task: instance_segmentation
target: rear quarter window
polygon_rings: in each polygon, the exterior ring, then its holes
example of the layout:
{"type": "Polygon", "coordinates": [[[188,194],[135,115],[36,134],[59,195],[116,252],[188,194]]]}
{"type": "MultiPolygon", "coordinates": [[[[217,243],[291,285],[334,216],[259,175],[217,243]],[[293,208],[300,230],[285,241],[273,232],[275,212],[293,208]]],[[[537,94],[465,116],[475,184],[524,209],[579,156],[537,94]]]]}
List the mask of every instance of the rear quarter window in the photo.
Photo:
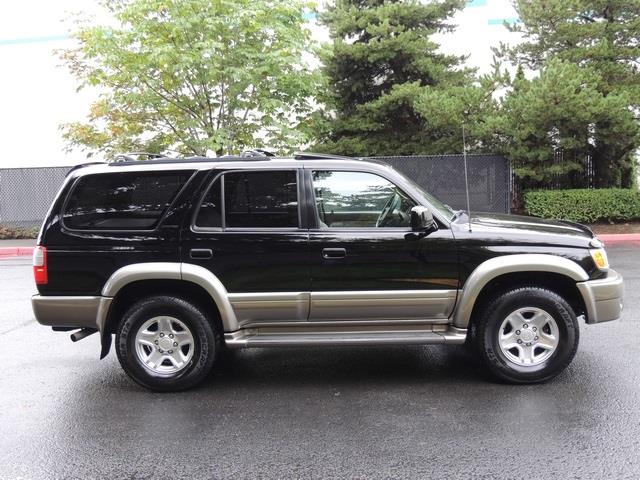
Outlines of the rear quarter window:
{"type": "Polygon", "coordinates": [[[62,217],[65,226],[72,229],[87,230],[150,230],[155,228],[179,191],[192,175],[193,171],[144,172],[124,172],[88,175],[81,178],[75,185],[65,205],[62,217]]]}

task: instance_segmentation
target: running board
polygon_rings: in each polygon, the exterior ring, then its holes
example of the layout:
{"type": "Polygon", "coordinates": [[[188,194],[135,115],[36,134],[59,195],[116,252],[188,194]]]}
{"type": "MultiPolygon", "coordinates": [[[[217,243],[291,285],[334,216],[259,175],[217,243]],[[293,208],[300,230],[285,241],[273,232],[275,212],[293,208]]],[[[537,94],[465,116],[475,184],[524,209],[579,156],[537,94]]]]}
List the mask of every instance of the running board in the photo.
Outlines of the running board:
{"type": "Polygon", "coordinates": [[[334,329],[330,331],[296,331],[288,332],[278,329],[279,331],[256,329],[239,330],[235,332],[226,333],[224,337],[226,345],[231,348],[252,348],[298,346],[336,346],[341,345],[350,346],[359,345],[363,346],[372,345],[415,345],[438,344],[463,344],[466,339],[466,330],[453,327],[449,327],[440,331],[426,330],[359,331],[341,331],[334,329]]]}

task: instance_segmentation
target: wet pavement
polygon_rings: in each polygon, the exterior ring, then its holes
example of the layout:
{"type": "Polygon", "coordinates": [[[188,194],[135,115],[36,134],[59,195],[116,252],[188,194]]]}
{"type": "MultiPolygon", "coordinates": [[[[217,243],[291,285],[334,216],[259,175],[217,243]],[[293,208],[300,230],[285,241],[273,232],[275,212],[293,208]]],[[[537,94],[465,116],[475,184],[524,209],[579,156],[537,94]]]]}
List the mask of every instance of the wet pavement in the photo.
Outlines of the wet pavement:
{"type": "Polygon", "coordinates": [[[622,321],[581,327],[581,344],[572,365],[555,380],[540,386],[512,386],[496,383],[485,377],[462,347],[400,347],[258,350],[236,351],[227,356],[201,388],[177,394],[153,394],[133,384],[121,370],[113,352],[104,361],[98,361],[99,343],[96,335],[73,345],[65,333],[55,333],[34,323],[28,298],[33,290],[29,259],[0,260],[0,370],[3,382],[0,394],[0,478],[203,478],[290,477],[555,478],[639,478],[640,469],[640,247],[616,247],[608,250],[612,265],[626,277],[626,304],[622,321]]]}

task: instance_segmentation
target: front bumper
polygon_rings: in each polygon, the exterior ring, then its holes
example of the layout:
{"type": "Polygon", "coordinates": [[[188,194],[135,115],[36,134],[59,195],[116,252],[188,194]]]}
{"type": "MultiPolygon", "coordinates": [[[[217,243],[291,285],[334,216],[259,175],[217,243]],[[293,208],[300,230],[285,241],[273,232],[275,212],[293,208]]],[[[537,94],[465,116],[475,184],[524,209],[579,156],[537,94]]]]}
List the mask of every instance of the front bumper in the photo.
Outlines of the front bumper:
{"type": "Polygon", "coordinates": [[[577,287],[582,295],[586,309],[586,323],[591,324],[620,319],[623,306],[623,297],[624,289],[622,276],[615,271],[610,269],[604,278],[577,283],[577,287]]]}
{"type": "Polygon", "coordinates": [[[48,296],[34,295],[32,298],[32,306],[36,320],[43,325],[55,327],[84,328],[89,328],[103,330],[104,323],[112,298],[96,296],[48,296]]]}

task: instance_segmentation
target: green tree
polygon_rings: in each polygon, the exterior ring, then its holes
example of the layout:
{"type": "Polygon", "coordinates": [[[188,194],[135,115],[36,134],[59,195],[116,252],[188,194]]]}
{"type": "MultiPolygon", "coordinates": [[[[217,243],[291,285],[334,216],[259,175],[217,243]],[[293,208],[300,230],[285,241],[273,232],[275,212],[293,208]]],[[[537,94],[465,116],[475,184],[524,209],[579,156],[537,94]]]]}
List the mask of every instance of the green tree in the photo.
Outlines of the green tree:
{"type": "MultiPolygon", "coordinates": [[[[550,59],[557,58],[586,69],[582,76],[594,73],[590,85],[604,97],[615,96],[609,103],[615,110],[622,104],[637,113],[640,106],[640,76],[638,71],[640,55],[640,0],[549,0],[535,2],[524,0],[516,0],[515,5],[522,22],[509,28],[523,35],[524,41],[512,49],[502,47],[502,53],[515,62],[535,70],[543,69],[550,59]]],[[[589,123],[591,129],[588,153],[593,157],[598,186],[629,185],[631,181],[631,156],[640,143],[637,129],[618,130],[619,125],[612,123],[611,117],[616,118],[618,113],[613,111],[589,123]]]]}
{"type": "Polygon", "coordinates": [[[105,0],[104,4],[112,13],[118,26],[78,26],[79,48],[62,52],[62,58],[83,87],[96,85],[104,92],[90,108],[88,122],[63,125],[64,134],[71,148],[80,146],[91,153],[99,151],[109,156],[117,152],[141,150],[156,152],[172,149],[184,154],[204,155],[210,149],[218,154],[235,153],[247,147],[268,147],[287,150],[305,141],[298,124],[309,113],[316,76],[306,68],[303,57],[310,47],[309,32],[303,25],[303,11],[310,6],[302,0],[105,0]]]}
{"type": "Polygon", "coordinates": [[[423,2],[416,0],[337,0],[320,18],[329,29],[331,42],[321,53],[326,94],[320,101],[326,106],[326,112],[315,115],[313,127],[317,136],[318,148],[330,152],[358,155],[386,155],[460,152],[460,134],[452,137],[449,129],[442,129],[440,121],[423,114],[429,111],[427,97],[429,89],[437,89],[438,100],[443,100],[449,96],[477,95],[475,91],[468,92],[463,90],[473,82],[473,71],[462,66],[464,58],[439,52],[438,45],[430,38],[434,33],[452,30],[447,21],[465,2],[461,0],[444,0],[436,2],[423,2]]]}
{"type": "Polygon", "coordinates": [[[598,89],[601,79],[598,73],[566,61],[552,59],[547,62],[535,79],[527,80],[520,69],[513,83],[513,90],[507,94],[494,124],[504,141],[503,151],[513,164],[515,173],[524,180],[525,186],[538,187],[547,185],[557,174],[569,176],[582,170],[584,158],[594,150],[594,132],[598,125],[609,125],[611,130],[607,132],[599,131],[601,138],[612,138],[616,136],[632,138],[638,134],[638,124],[629,108],[625,96],[614,94],[605,95],[598,89]],[[559,149],[563,151],[563,162],[554,162],[554,152],[559,149]]]}

